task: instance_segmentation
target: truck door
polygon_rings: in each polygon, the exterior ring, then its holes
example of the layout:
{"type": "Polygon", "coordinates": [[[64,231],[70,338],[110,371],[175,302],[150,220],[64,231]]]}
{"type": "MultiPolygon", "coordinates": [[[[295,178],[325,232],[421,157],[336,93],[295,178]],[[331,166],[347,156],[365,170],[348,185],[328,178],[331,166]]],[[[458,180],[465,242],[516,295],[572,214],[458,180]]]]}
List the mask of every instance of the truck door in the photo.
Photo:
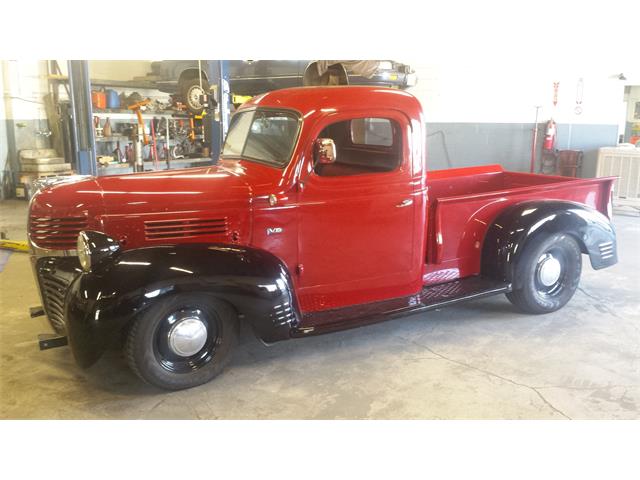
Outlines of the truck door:
{"type": "Polygon", "coordinates": [[[331,164],[317,164],[313,159],[313,148],[309,148],[308,164],[303,167],[299,197],[300,213],[298,283],[298,298],[303,312],[312,312],[410,295],[420,289],[420,262],[415,262],[414,247],[415,205],[409,154],[410,126],[405,116],[399,113],[377,112],[369,117],[337,115],[325,119],[314,138],[331,138],[336,145],[336,162],[331,164]]]}

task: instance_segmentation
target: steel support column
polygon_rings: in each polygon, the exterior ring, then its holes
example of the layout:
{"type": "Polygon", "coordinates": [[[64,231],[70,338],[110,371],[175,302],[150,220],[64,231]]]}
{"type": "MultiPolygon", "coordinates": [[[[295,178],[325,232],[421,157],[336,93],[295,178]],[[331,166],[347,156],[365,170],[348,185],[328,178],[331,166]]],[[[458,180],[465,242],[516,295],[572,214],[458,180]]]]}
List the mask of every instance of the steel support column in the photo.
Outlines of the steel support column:
{"type": "Polygon", "coordinates": [[[207,69],[206,73],[210,84],[216,86],[217,115],[212,115],[209,117],[211,122],[211,158],[215,164],[217,161],[229,126],[231,107],[231,95],[229,83],[229,65],[227,60],[210,60],[206,61],[207,69]]]}
{"type": "Polygon", "coordinates": [[[89,77],[88,61],[70,60],[68,64],[68,73],[72,114],[74,154],[73,163],[75,168],[79,174],[97,175],[96,147],[93,132],[93,116],[91,98],[91,85],[89,77]]]}

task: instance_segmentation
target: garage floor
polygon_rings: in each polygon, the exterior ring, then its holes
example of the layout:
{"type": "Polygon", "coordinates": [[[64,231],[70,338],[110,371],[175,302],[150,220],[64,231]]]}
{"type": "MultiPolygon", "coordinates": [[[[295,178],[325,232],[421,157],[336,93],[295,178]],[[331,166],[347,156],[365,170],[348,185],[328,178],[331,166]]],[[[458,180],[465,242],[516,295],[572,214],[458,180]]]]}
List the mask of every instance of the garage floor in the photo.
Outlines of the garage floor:
{"type": "MultiPolygon", "coordinates": [[[[566,308],[548,316],[531,316],[515,313],[508,301],[502,296],[354,330],[277,344],[267,348],[245,331],[228,370],[211,383],[188,391],[167,393],[140,383],[115,350],[88,371],[77,368],[66,348],[38,352],[36,334],[50,331],[43,319],[29,319],[27,307],[39,304],[27,254],[0,254],[0,310],[3,316],[0,326],[0,418],[92,418],[267,419],[421,418],[432,419],[640,419],[640,219],[637,212],[617,212],[615,223],[618,229],[621,264],[597,273],[586,264],[580,289],[566,308]]],[[[26,202],[10,201],[0,203],[0,227],[14,239],[25,239],[26,202]]]]}

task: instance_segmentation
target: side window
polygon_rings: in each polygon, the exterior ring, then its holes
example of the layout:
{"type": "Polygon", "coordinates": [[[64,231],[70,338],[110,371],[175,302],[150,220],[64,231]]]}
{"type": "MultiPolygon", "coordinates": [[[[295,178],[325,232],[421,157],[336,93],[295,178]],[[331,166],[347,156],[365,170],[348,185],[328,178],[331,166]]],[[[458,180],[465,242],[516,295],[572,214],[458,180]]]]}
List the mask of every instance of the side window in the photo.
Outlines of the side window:
{"type": "Polygon", "coordinates": [[[360,145],[371,145],[389,147],[393,146],[393,132],[391,120],[380,118],[364,118],[351,120],[351,140],[353,144],[360,145]]]}
{"type": "Polygon", "coordinates": [[[336,147],[336,161],[331,164],[315,164],[315,172],[320,176],[342,176],[389,172],[395,170],[401,162],[402,152],[401,129],[396,121],[385,118],[357,118],[331,124],[324,128],[318,138],[332,138],[336,147]]]}

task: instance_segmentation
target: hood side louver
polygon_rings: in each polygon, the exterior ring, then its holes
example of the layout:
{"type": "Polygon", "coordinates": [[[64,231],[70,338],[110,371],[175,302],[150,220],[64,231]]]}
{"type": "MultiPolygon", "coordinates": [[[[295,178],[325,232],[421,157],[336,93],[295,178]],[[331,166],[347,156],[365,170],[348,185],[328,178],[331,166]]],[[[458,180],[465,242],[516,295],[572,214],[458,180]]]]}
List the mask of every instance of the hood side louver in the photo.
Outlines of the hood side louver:
{"type": "Polygon", "coordinates": [[[48,217],[31,215],[29,219],[29,232],[31,240],[37,247],[45,249],[56,250],[72,250],[76,248],[76,243],[79,232],[87,228],[89,220],[85,217],[48,217]]]}
{"type": "Polygon", "coordinates": [[[226,216],[223,218],[212,218],[206,219],[200,218],[196,218],[173,220],[150,220],[144,222],[145,236],[146,240],[161,240],[180,239],[207,236],[226,237],[228,234],[228,224],[226,216]]]}

